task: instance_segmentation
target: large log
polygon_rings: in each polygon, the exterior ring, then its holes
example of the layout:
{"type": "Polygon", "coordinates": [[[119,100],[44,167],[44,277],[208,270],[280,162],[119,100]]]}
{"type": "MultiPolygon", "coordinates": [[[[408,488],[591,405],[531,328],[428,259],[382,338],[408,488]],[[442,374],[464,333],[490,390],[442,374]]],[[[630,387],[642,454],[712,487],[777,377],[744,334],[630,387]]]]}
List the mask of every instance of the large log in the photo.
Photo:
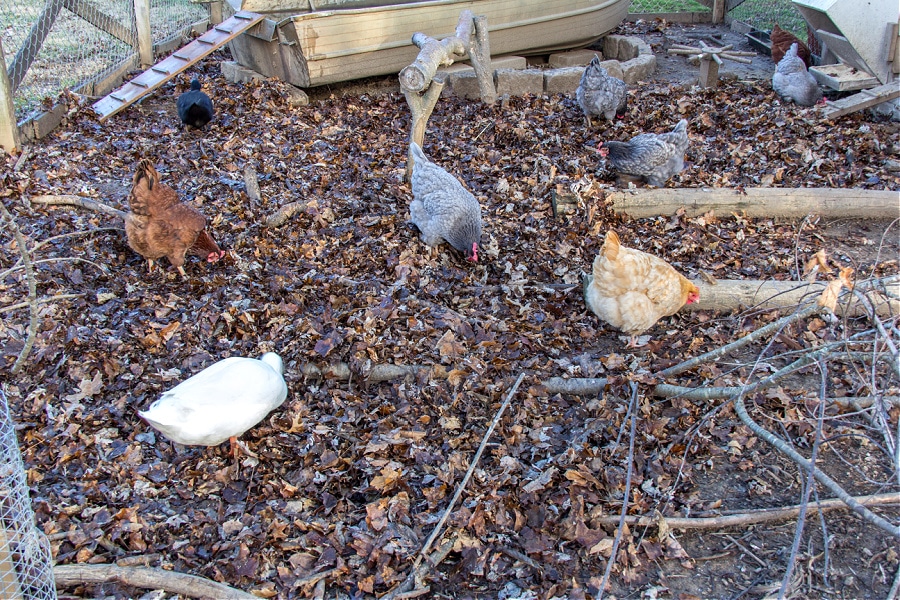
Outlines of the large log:
{"type": "Polygon", "coordinates": [[[900,193],[893,191],[869,190],[853,188],[746,188],[743,193],[731,188],[664,188],[658,189],[642,188],[633,190],[615,192],[607,195],[612,201],[615,210],[637,218],[668,215],[683,207],[689,216],[699,215],[713,210],[720,214],[740,211],[751,217],[804,217],[811,213],[827,217],[884,218],[900,218],[900,193]]]}
{"type": "MultiPolygon", "coordinates": [[[[763,309],[790,308],[819,298],[826,287],[826,282],[769,281],[753,280],[722,280],[713,285],[700,281],[694,282],[700,290],[700,301],[686,306],[683,310],[711,310],[726,311],[735,310],[742,307],[763,309]]],[[[900,313],[900,301],[889,298],[875,291],[868,291],[867,295],[881,317],[900,313]]],[[[849,303],[837,305],[837,314],[849,316],[861,316],[865,314],[865,310],[856,297],[851,297],[849,303]]],[[[895,282],[888,285],[888,292],[896,298],[900,296],[900,283],[895,282]]]]}

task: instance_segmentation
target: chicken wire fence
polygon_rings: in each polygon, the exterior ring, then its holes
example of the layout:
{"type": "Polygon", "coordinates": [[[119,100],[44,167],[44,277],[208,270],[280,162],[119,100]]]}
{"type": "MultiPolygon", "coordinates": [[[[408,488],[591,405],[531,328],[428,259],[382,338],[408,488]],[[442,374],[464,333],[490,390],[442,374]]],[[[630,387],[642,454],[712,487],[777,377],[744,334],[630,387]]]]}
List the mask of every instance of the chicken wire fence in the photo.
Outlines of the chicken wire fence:
{"type": "MultiPolygon", "coordinates": [[[[137,39],[133,0],[0,0],[0,38],[9,76],[13,87],[16,116],[20,120],[42,104],[45,98],[55,99],[63,90],[101,79],[136,52],[137,39]]],[[[192,24],[205,18],[209,14],[205,5],[189,0],[150,0],[150,19],[153,44],[171,38],[192,24]]]]}
{"type": "MultiPolygon", "coordinates": [[[[735,20],[744,22],[757,29],[768,31],[777,23],[782,28],[795,34],[802,39],[806,39],[807,33],[805,21],[790,0],[745,0],[734,6],[734,2],[726,3],[733,7],[727,11],[727,16],[735,20]]],[[[633,14],[691,12],[711,12],[710,8],[693,0],[633,0],[628,11],[633,14]]]]}
{"type": "Polygon", "coordinates": [[[46,538],[36,527],[30,500],[25,472],[5,394],[0,388],[0,598],[22,600],[57,599],[49,546],[46,538]]]}

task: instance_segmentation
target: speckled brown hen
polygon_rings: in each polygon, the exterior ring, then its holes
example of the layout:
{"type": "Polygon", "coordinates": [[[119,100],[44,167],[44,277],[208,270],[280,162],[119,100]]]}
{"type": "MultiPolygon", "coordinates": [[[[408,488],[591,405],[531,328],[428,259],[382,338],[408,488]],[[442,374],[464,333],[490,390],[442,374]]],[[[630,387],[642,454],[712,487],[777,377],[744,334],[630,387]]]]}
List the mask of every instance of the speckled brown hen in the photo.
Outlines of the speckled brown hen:
{"type": "Polygon", "coordinates": [[[188,251],[205,257],[209,263],[217,261],[225,255],[206,230],[206,217],[196,209],[181,202],[175,190],[161,183],[157,172],[150,160],[144,159],[139,164],[133,178],[133,184],[129,199],[130,210],[125,219],[125,228],[129,246],[148,260],[150,271],[156,259],[166,257],[182,276],[187,277],[183,265],[188,251]]]}

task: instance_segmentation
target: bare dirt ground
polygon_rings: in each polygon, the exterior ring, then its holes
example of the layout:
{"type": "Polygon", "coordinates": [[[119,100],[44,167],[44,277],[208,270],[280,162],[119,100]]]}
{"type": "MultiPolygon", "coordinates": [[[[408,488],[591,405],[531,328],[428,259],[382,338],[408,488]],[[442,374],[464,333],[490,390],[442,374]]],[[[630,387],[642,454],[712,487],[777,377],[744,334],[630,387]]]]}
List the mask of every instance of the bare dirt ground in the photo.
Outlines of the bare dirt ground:
{"type": "MultiPolygon", "coordinates": [[[[9,373],[28,331],[27,309],[6,311],[0,330],[0,375],[16,416],[37,517],[60,564],[131,562],[201,575],[268,598],[380,598],[406,578],[417,553],[443,512],[516,375],[527,375],[447,524],[448,555],[422,578],[432,598],[597,599],[613,543],[619,544],[605,598],[776,598],[797,537],[796,563],[785,598],[886,598],[900,566],[895,538],[844,509],[808,515],[799,538],[797,517],[746,525],[669,528],[664,519],[727,516],[801,504],[806,473],[747,427],[730,401],[656,397],[650,391],[661,369],[743,337],[782,316],[771,312],[687,313],[662,320],[644,349],[627,350],[618,333],[586,311],[579,284],[608,228],[616,228],[626,244],[663,256],[691,277],[727,279],[796,279],[807,260],[824,250],[833,269],[852,267],[859,280],[900,273],[897,223],[891,221],[750,219],[738,214],[634,220],[612,212],[602,199],[614,181],[586,147],[601,139],[662,130],[684,115],[692,124],[688,166],[669,187],[776,185],[900,190],[900,177],[889,166],[900,154],[897,125],[864,113],[824,124],[810,112],[779,104],[767,81],[774,67],[766,56],[748,65],[725,65],[720,90],[692,89],[697,68],[660,50],[699,39],[747,44],[725,27],[626,23],[618,33],[646,36],[660,60],[655,80],[634,87],[624,123],[587,130],[572,97],[517,97],[493,108],[449,97],[438,103],[426,136],[427,150],[477,194],[485,213],[485,260],[474,266],[448,250],[430,252],[407,223],[409,186],[402,181],[408,126],[407,109],[392,77],[315,90],[309,107],[290,108],[279,83],[236,85],[223,81],[213,58],[197,68],[216,101],[218,117],[203,133],[177,129],[173,99],[189,80],[179,81],[104,125],[85,112],[33,148],[24,165],[4,156],[0,198],[32,244],[46,239],[36,277],[39,296],[76,295],[42,305],[33,357],[19,375],[9,373]],[[235,463],[223,449],[176,449],[135,415],[175,382],[227,355],[256,355],[273,347],[286,359],[289,400],[242,439],[258,457],[235,463]],[[152,155],[167,182],[210,217],[215,238],[232,254],[216,266],[189,260],[185,281],[167,267],[150,274],[109,217],[85,211],[27,206],[27,199],[42,194],[81,194],[124,209],[135,162],[152,155]],[[547,393],[550,377],[607,377],[608,388],[590,397],[547,393]],[[567,221],[553,218],[548,199],[556,184],[579,190],[584,204],[567,221]],[[426,365],[418,377],[367,384],[372,364],[426,365]],[[281,228],[262,225],[278,207],[301,198],[311,203],[281,228]],[[257,169],[263,198],[253,202],[240,179],[245,164],[257,169]],[[339,362],[351,367],[352,381],[309,374],[339,362]],[[618,528],[623,503],[629,514],[665,518],[618,528]]],[[[792,323],[779,334],[665,381],[691,387],[741,385],[827,343],[850,349],[745,397],[747,410],[762,426],[788,441],[854,495],[897,493],[897,477],[872,411],[822,399],[900,394],[890,363],[866,358],[891,352],[866,319],[813,316],[792,323]]],[[[28,296],[15,242],[2,232],[0,303],[6,307],[28,296]]],[[[176,597],[113,584],[73,586],[68,597],[101,598],[176,597]]],[[[897,503],[871,509],[895,523],[900,517],[897,503]]],[[[900,409],[893,405],[885,415],[895,432],[900,409]]],[[[810,501],[833,497],[817,486],[810,501]]]]}

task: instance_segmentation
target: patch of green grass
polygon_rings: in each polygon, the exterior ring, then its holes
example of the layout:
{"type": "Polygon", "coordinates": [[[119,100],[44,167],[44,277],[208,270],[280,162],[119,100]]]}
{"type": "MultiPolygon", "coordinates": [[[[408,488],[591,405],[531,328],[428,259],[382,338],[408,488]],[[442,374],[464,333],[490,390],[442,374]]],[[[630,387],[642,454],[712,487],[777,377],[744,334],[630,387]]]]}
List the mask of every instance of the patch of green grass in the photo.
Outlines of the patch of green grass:
{"type": "Polygon", "coordinates": [[[710,12],[709,8],[699,3],[692,0],[633,0],[629,10],[632,13],[666,13],[689,12],[710,12]]]}

